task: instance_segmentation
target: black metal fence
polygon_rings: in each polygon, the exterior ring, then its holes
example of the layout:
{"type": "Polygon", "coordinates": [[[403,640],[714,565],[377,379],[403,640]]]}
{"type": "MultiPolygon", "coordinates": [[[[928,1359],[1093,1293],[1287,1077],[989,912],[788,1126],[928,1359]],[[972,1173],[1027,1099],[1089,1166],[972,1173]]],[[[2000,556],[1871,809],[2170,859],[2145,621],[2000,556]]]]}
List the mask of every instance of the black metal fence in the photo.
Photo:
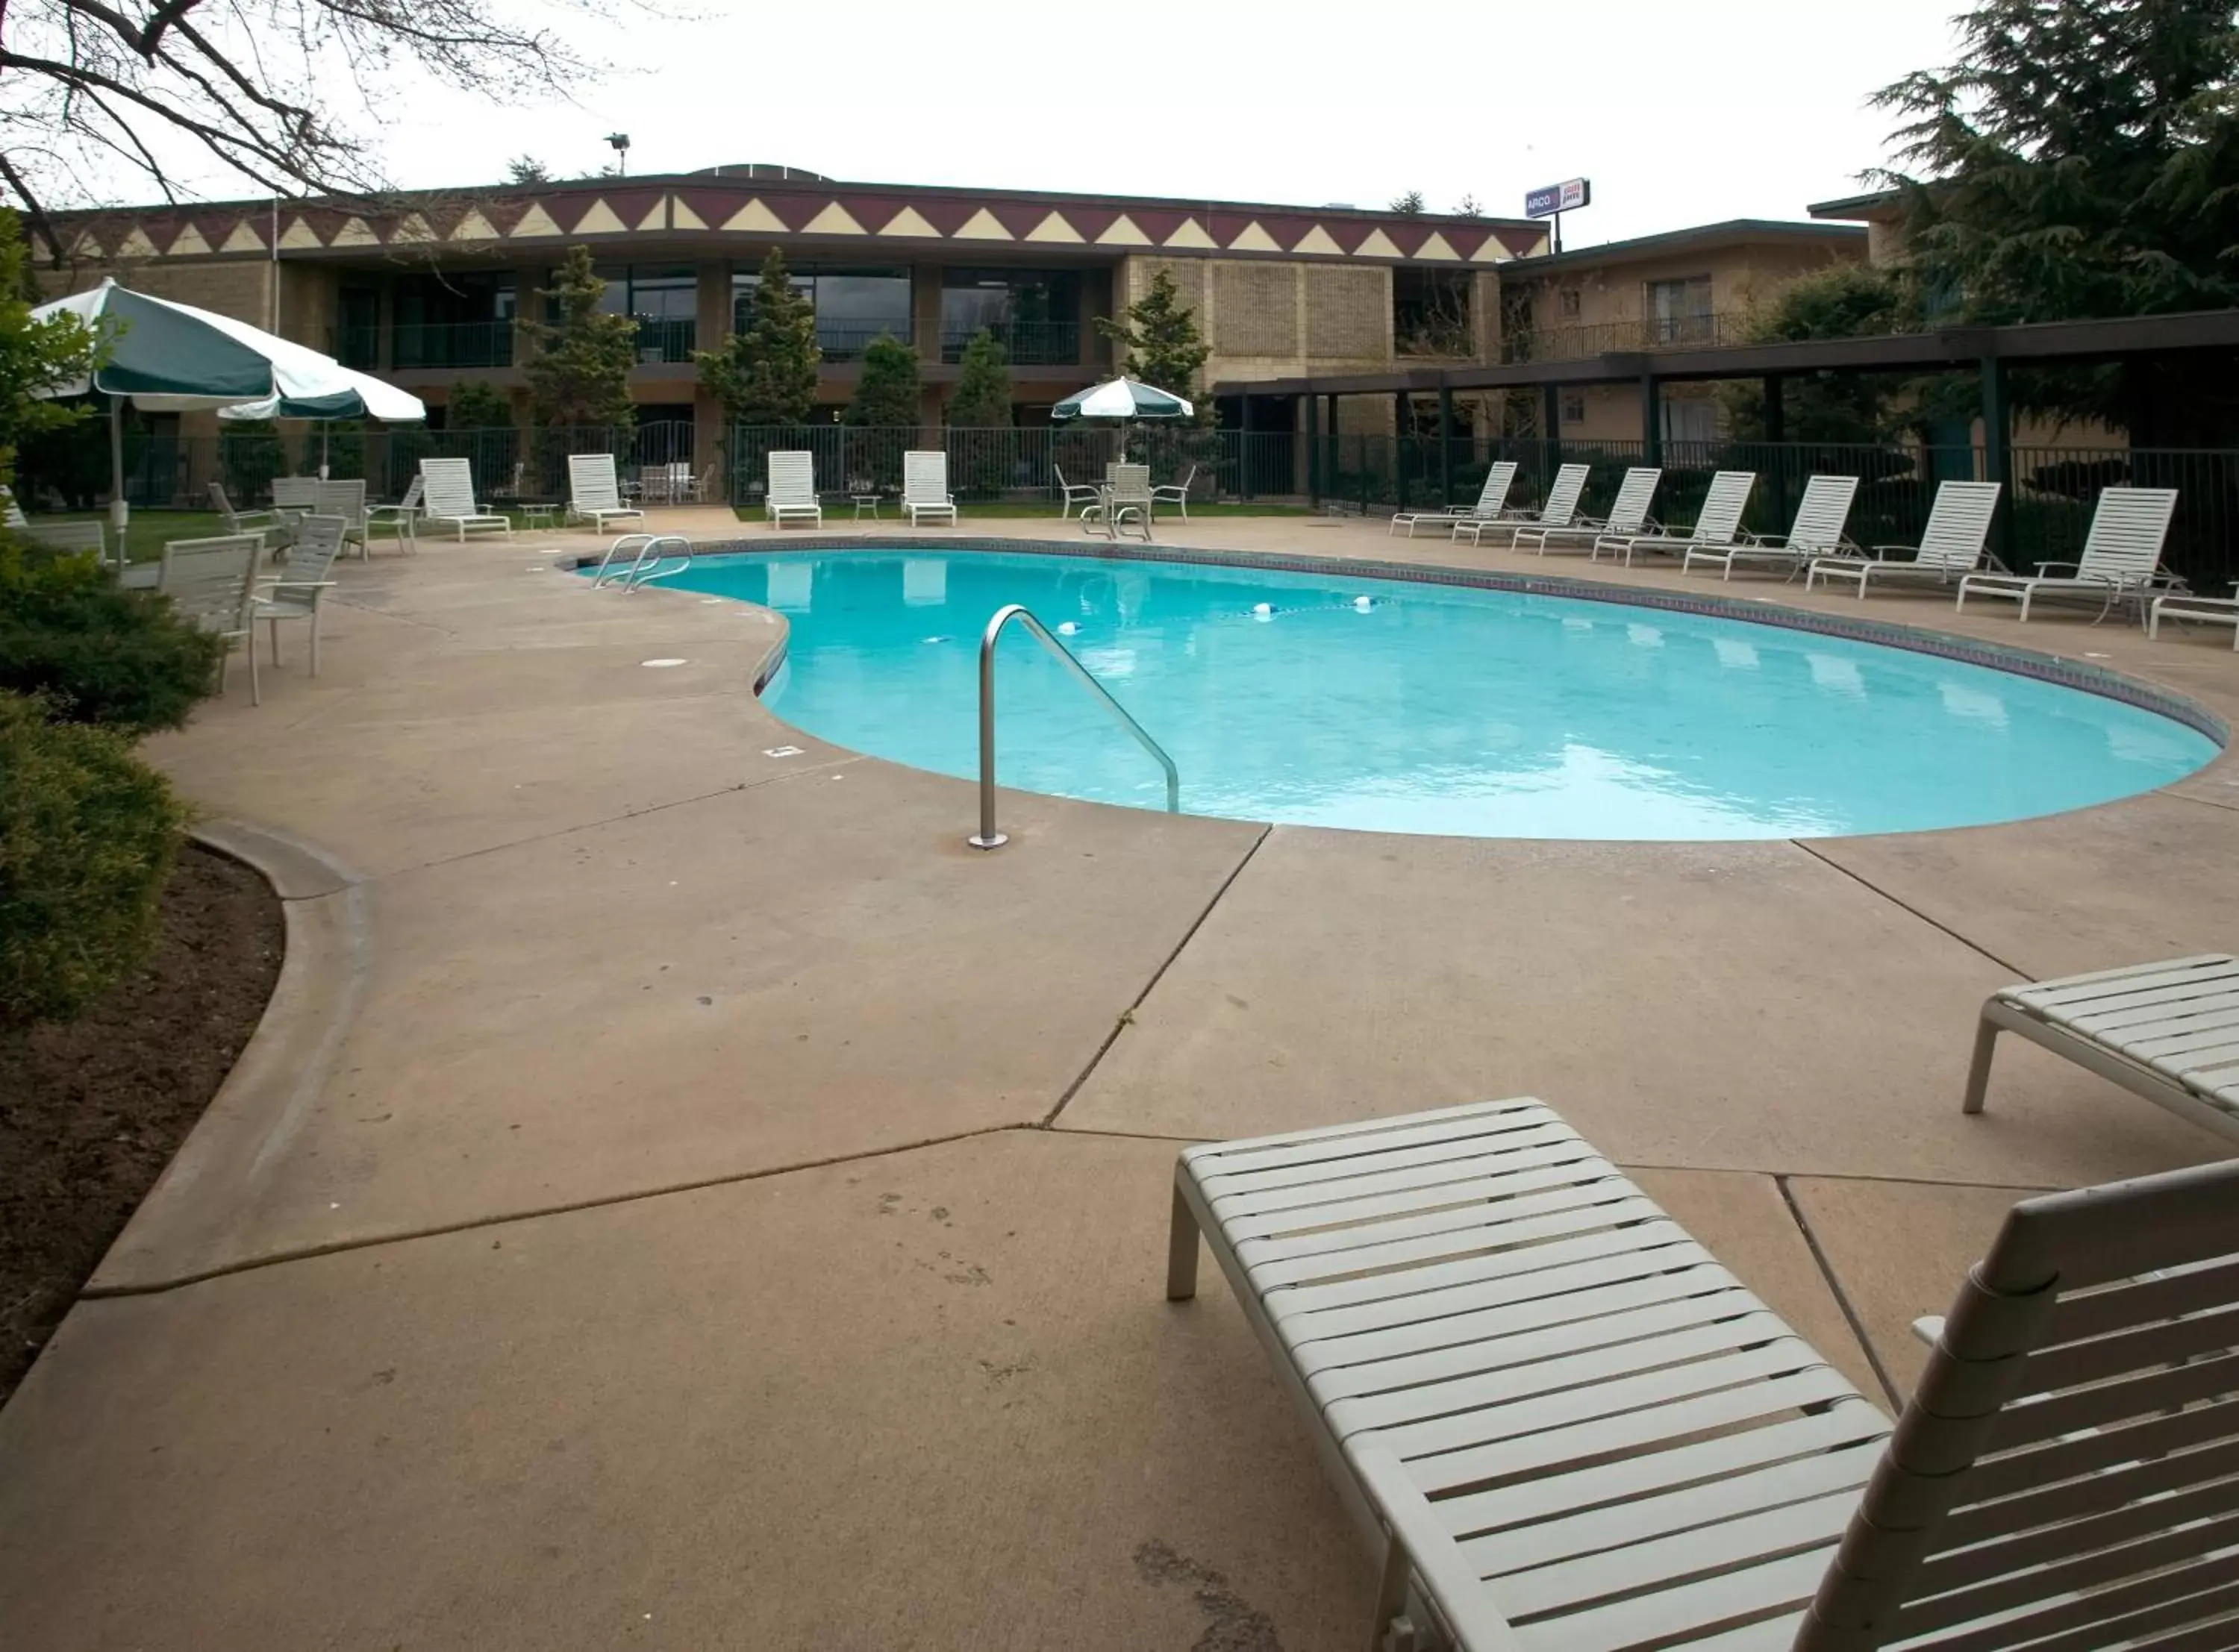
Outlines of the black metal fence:
{"type": "MultiPolygon", "coordinates": [[[[1719,469],[1752,470],[1759,477],[1744,526],[1756,533],[1784,533],[1812,474],[1857,475],[1862,481],[1850,519],[1850,537],[1864,546],[1917,544],[1942,481],[1992,479],[1994,457],[1980,447],[1737,441],[1551,441],[1458,436],[1442,445],[1436,437],[1342,435],[1301,440],[1312,497],[1351,505],[1365,513],[1473,502],[1492,462],[1510,459],[1520,466],[1509,499],[1512,506],[1536,507],[1558,465],[1583,461],[1593,466],[1581,509],[1591,516],[1606,508],[1626,467],[1653,463],[1663,469],[1654,510],[1658,521],[1691,523],[1711,475],[1719,469]]],[[[2171,487],[2181,492],[2166,557],[2170,567],[2198,587],[2216,587],[2239,577],[2239,451],[2015,446],[2003,455],[2004,491],[1990,546],[2007,565],[2019,568],[2074,559],[2083,547],[2101,489],[2108,486],[2171,487]]]]}

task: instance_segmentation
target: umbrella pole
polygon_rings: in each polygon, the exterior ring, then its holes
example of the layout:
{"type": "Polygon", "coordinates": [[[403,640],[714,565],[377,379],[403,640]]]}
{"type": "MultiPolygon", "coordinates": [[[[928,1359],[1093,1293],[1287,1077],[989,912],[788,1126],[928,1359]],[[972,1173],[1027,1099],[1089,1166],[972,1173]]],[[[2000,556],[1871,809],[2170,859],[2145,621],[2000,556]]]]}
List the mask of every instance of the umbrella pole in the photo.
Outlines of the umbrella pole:
{"type": "Polygon", "coordinates": [[[111,487],[110,520],[116,537],[116,553],[120,567],[125,560],[125,536],[130,513],[124,490],[122,420],[123,396],[111,396],[110,408],[111,487]]]}
{"type": "Polygon", "coordinates": [[[319,472],[320,481],[329,481],[329,456],[330,421],[321,421],[322,440],[322,454],[319,472]]]}

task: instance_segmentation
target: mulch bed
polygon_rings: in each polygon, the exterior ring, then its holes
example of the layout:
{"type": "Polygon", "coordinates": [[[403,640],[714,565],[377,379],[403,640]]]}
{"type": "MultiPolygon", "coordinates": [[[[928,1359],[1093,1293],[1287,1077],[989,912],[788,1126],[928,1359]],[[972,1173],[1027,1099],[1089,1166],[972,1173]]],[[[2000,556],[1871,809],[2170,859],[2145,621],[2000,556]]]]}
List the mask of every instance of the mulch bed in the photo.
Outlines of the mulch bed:
{"type": "Polygon", "coordinates": [[[214,1096],[258,1023],[278,974],[284,944],[281,904],[258,873],[216,853],[190,845],[182,854],[163,899],[160,941],[148,966],[73,1022],[0,1032],[0,1402],[5,1401],[132,1212],[214,1096]]]}

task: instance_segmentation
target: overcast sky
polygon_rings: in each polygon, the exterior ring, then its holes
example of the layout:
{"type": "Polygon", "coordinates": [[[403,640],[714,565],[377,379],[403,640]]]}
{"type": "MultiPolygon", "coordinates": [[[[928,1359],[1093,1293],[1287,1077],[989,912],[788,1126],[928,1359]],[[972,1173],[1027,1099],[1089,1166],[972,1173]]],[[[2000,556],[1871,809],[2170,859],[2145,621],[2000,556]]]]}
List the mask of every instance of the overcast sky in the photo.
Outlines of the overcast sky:
{"type": "MultiPolygon", "coordinates": [[[[549,12],[585,54],[614,65],[575,103],[499,109],[438,89],[401,83],[381,101],[382,119],[336,110],[368,134],[388,175],[405,187],[454,187],[495,181],[508,156],[529,152],[561,176],[589,175],[611,159],[604,135],[627,131],[634,174],[757,160],[805,167],[842,180],[1372,207],[1415,188],[1438,210],[1473,194],[1490,213],[1519,216],[1525,189],[1581,175],[1593,180],[1595,206],[1566,220],[1566,243],[1578,246],[1736,216],[1800,219],[1807,203],[1857,191],[1859,174],[1884,161],[1890,120],[1865,100],[1903,73],[1949,61],[1956,0],[1134,0],[1083,5],[1060,0],[797,0],[784,5],[656,0],[667,19],[625,12],[614,26],[549,12]]],[[[239,182],[204,178],[211,195],[243,195],[239,182]]],[[[554,0],[493,0],[510,13],[554,0]]]]}

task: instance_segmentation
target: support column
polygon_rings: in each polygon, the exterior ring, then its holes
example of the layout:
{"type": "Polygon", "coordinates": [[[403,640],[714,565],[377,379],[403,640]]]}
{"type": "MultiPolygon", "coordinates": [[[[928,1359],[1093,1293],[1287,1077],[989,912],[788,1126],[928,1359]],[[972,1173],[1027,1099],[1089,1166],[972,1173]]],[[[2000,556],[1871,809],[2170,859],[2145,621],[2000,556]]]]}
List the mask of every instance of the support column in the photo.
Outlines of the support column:
{"type": "Polygon", "coordinates": [[[1996,357],[1986,357],[1981,363],[1981,401],[1983,432],[1983,476],[1985,481],[2005,484],[1994,522],[1992,541],[2002,561],[2021,572],[2015,555],[2015,514],[2010,496],[2010,417],[2004,363],[1996,357]]]}
{"type": "Polygon", "coordinates": [[[1766,442],[1774,448],[1765,455],[1772,475],[1776,524],[1784,525],[1790,522],[1792,474],[1795,468],[1786,452],[1777,445],[1784,443],[1784,381],[1780,375],[1767,375],[1763,381],[1764,415],[1766,442]]]}
{"type": "Polygon", "coordinates": [[[1551,383],[1543,387],[1541,417],[1541,438],[1545,449],[1550,479],[1558,461],[1561,432],[1560,426],[1561,398],[1560,387],[1551,383]]]}
{"type": "Polygon", "coordinates": [[[1640,380],[1640,396],[1643,428],[1644,462],[1650,465],[1660,464],[1662,454],[1660,381],[1651,374],[1644,374],[1640,380]]]}
{"type": "Polygon", "coordinates": [[[1248,392],[1239,395],[1240,413],[1237,465],[1237,493],[1239,501],[1249,501],[1252,496],[1251,466],[1253,399],[1248,392]]]}
{"type": "Polygon", "coordinates": [[[1412,423],[1409,395],[1405,390],[1394,392],[1393,442],[1392,452],[1394,492],[1396,508],[1404,512],[1409,506],[1407,468],[1409,431],[1412,423]]]}
{"type": "Polygon", "coordinates": [[[1438,391],[1438,471],[1442,508],[1451,510],[1454,501],[1452,481],[1452,449],[1453,419],[1453,400],[1451,388],[1442,373],[1438,391]]]}
{"type": "Polygon", "coordinates": [[[1321,421],[1321,398],[1310,393],[1304,397],[1306,446],[1306,481],[1311,508],[1319,510],[1323,482],[1323,456],[1320,440],[1321,421]]]}

